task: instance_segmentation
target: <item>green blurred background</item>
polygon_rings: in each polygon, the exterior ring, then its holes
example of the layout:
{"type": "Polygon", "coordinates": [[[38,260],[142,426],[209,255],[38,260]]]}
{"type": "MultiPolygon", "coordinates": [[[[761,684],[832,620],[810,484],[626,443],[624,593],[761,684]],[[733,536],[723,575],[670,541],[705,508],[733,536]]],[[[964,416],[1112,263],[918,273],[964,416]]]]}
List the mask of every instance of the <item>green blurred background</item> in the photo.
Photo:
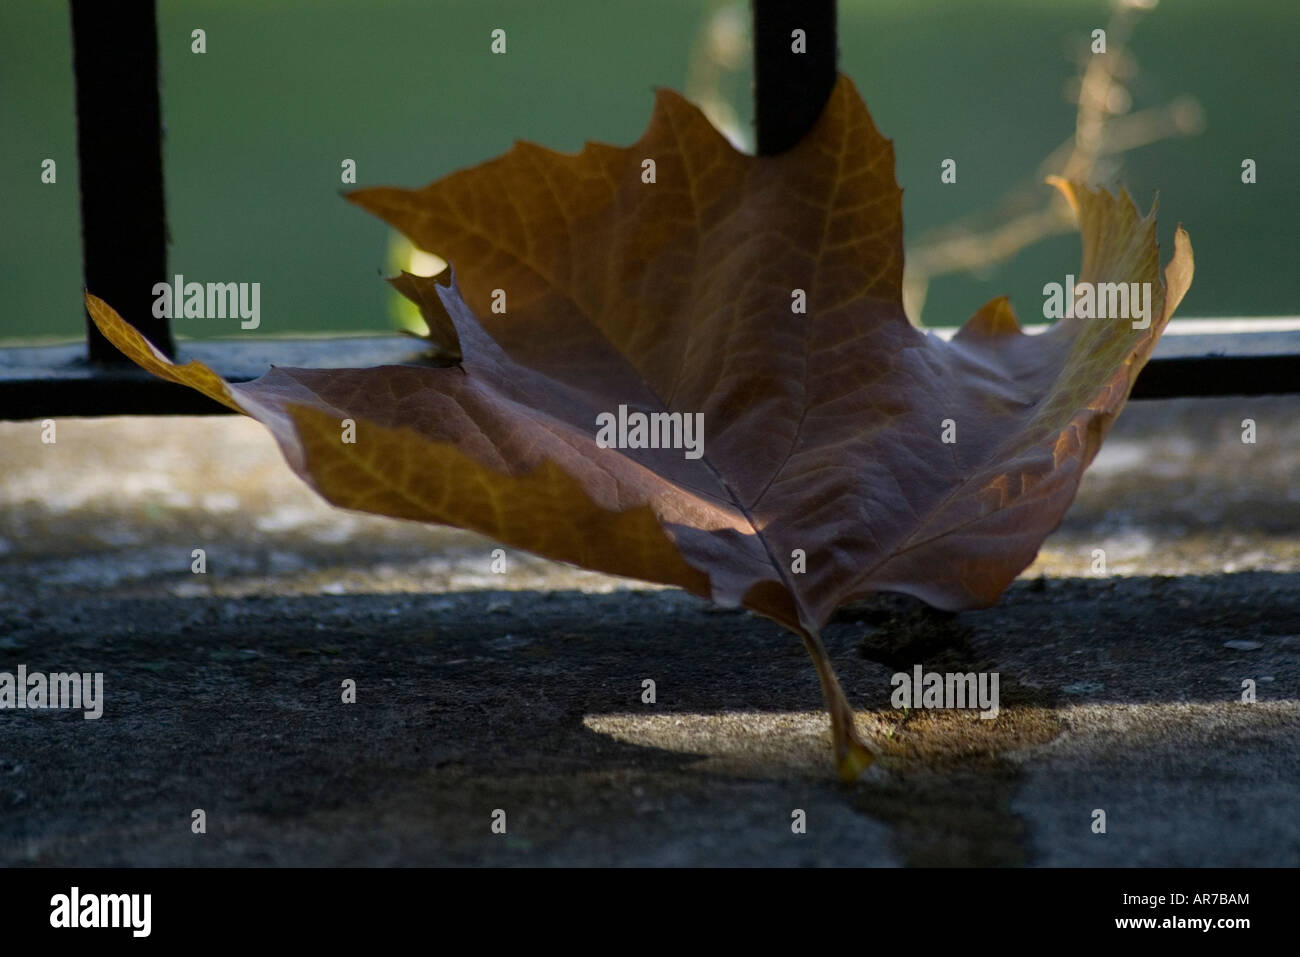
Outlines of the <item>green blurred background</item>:
{"type": "MultiPolygon", "coordinates": [[[[698,57],[721,8],[744,30],[746,5],[675,0],[160,0],[159,17],[172,271],[196,280],[262,282],[262,334],[393,328],[389,229],[340,199],[340,161],[356,159],[359,185],[417,185],[500,154],[518,137],[572,151],[588,139],[627,145],[641,135],[658,85],[699,95],[698,57]],[[507,30],[508,54],[490,55],[490,31],[507,30]],[[207,53],[192,55],[190,31],[206,29],[207,53]]],[[[1166,139],[1124,154],[1121,178],[1144,209],[1159,189],[1163,249],[1180,219],[1193,236],[1197,274],[1180,316],[1295,315],[1294,268],[1300,214],[1297,52],[1300,47],[1300,5],[1294,0],[1165,0],[1141,19],[1130,48],[1141,69],[1128,83],[1135,111],[1188,95],[1201,105],[1205,128],[1197,135],[1166,139]],[[1248,156],[1259,164],[1256,185],[1241,184],[1241,161],[1248,156]]],[[[909,245],[920,233],[992,204],[1072,133],[1075,111],[1064,94],[1092,28],[1106,25],[1111,6],[1103,0],[840,0],[841,69],[855,80],[882,131],[895,141],[909,245]],[[938,165],[946,156],[958,159],[958,184],[941,185],[938,165]]],[[[68,6],[57,0],[1,0],[0,13],[0,338],[75,337],[82,335],[74,115],[68,6]],[[58,184],[41,184],[40,163],[47,156],[58,161],[58,184]]],[[[1078,266],[1078,237],[1066,234],[1043,241],[976,275],[948,275],[932,282],[924,311],[928,325],[956,325],[994,295],[1009,294],[1024,321],[1041,321],[1041,287],[1078,266]]],[[[752,118],[747,50],[738,69],[717,71],[712,92],[735,110],[743,129],[752,118]]],[[[177,321],[180,335],[235,334],[238,324],[177,321]]]]}

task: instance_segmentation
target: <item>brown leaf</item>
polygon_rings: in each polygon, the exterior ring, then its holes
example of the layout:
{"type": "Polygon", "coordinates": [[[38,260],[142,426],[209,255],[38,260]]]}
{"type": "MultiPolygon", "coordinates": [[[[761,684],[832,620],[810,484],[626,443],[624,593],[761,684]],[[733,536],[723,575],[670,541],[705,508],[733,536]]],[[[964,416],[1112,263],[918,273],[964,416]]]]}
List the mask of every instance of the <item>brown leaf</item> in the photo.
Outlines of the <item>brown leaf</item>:
{"type": "Polygon", "coordinates": [[[901,305],[902,221],[891,144],[879,134],[851,82],[842,76],[817,126],[794,149],[773,158],[741,155],[685,99],[661,91],[647,133],[629,149],[592,144],[573,157],[521,142],[502,157],[416,190],[366,189],[349,197],[454,265],[453,282],[404,275],[393,281],[463,360],[458,368],[399,366],[346,370],[273,369],[253,384],[226,384],[199,363],[173,366],[101,301],[87,295],[90,312],[104,333],[142,366],[242,410],[270,427],[292,468],[330,501],[341,506],[471,529],[505,543],[593,569],[674,585],[725,604],[742,604],[799,632],[810,647],[830,705],[840,768],[849,777],[869,761],[816,633],[840,604],[878,590],[905,591],[945,610],[989,605],[1031,561],[1074,497],[1078,484],[1192,276],[1191,244],[1181,228],[1162,282],[1153,213],[1141,218],[1128,195],[1057,182],[1078,213],[1085,243],[1078,281],[1152,283],[1151,325],[1137,330],[1129,320],[1061,319],[1042,335],[1023,335],[1005,298],[985,304],[950,343],[911,327],[901,305]],[[598,448],[597,416],[631,412],[703,415],[703,450],[598,448]],[[356,444],[341,442],[343,419],[356,421],[356,444]],[[795,289],[806,293],[807,315],[791,312],[795,289]],[[945,419],[956,425],[956,443],[942,441],[945,419]],[[654,183],[642,180],[646,159],[654,160],[654,183]]]}

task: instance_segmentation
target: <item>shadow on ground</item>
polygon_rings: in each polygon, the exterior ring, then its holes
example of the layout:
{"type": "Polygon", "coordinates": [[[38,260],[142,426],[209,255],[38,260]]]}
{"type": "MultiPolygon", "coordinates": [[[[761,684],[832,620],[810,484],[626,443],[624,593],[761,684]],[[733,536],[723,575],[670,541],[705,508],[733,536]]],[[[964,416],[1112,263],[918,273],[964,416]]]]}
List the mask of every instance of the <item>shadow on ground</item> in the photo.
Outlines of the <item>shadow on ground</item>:
{"type": "Polygon", "coordinates": [[[1300,862],[1300,704],[1300,575],[1244,572],[1234,575],[1019,581],[994,610],[947,616],[890,596],[845,609],[824,635],[863,726],[885,752],[880,764],[852,786],[834,778],[816,676],[797,638],[746,612],[720,610],[676,591],[517,591],[246,598],[69,596],[53,606],[19,597],[0,612],[3,658],[39,670],[103,671],[106,705],[99,721],[71,713],[8,712],[0,754],[0,861],[6,864],[1053,864],[1294,865],[1300,862]],[[933,671],[999,671],[1002,712],[990,722],[971,712],[899,711],[890,707],[890,674],[918,663],[933,671]],[[191,834],[191,811],[206,811],[207,834],[191,834]],[[795,808],[806,812],[807,834],[791,832],[795,808]],[[506,811],[506,835],[489,829],[496,809],[506,811]],[[357,682],[356,704],[341,702],[346,678],[357,682]],[[1257,703],[1241,702],[1244,679],[1255,681],[1257,703]],[[1092,833],[1095,810],[1106,811],[1106,834],[1092,833]],[[656,702],[643,702],[644,680],[655,681],[656,702]]]}

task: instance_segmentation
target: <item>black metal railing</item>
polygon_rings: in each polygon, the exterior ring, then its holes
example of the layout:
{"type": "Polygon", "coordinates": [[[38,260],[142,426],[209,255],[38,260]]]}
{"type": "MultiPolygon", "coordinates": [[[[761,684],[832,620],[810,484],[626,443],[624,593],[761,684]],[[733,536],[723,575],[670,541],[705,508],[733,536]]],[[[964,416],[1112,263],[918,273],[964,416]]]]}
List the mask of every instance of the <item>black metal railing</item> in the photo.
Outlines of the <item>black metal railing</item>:
{"type": "MultiPolygon", "coordinates": [[[[229,381],[246,381],[261,375],[270,365],[328,367],[383,364],[416,360],[418,352],[410,339],[403,336],[288,339],[252,338],[239,342],[210,340],[174,343],[167,319],[152,316],[152,286],[167,274],[167,230],[162,161],[162,116],[159,91],[155,0],[70,0],[76,88],[84,283],[115,306],[156,346],[179,359],[199,358],[229,381]]],[[[139,370],[104,339],[87,316],[86,345],[0,349],[0,420],[67,416],[191,414],[229,413],[229,409],[181,386],[165,382],[139,370]]],[[[752,0],[757,145],[759,154],[774,154],[793,146],[816,121],[836,80],[838,59],[835,0],[752,0]],[[791,32],[805,30],[807,53],[791,56],[791,32]]],[[[1300,331],[1164,337],[1134,386],[1133,399],[1238,395],[1293,394],[1300,390],[1300,331]]]]}

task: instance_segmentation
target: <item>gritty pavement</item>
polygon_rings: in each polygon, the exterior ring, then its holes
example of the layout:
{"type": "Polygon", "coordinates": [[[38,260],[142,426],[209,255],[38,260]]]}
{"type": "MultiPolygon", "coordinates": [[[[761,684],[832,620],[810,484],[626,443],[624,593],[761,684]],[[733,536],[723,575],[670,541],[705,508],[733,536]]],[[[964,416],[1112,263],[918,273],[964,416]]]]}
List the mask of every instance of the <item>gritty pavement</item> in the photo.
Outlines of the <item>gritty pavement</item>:
{"type": "Polygon", "coordinates": [[[59,420],[55,444],[42,444],[40,422],[0,423],[0,670],[104,672],[104,717],[86,721],[79,712],[0,710],[0,865],[1300,865],[1300,417],[1291,398],[1132,403],[1122,416],[1066,519],[1032,566],[993,609],[947,616],[895,595],[844,608],[823,635],[864,733],[883,758],[851,786],[835,777],[816,675],[798,639],[749,612],[716,608],[687,594],[579,571],[508,550],[504,575],[492,572],[492,543],[465,533],[339,511],[323,503],[291,475],[263,428],[243,418],[59,420]],[[1000,714],[891,708],[891,675],[919,664],[930,670],[999,673],[1000,714]],[[205,549],[207,574],[191,572],[196,548],[205,549]],[[206,813],[206,834],[191,832],[195,809],[206,813]],[[1256,442],[1241,441],[1245,418],[1255,420],[1256,442]],[[494,811],[504,811],[506,833],[493,833],[494,811]],[[347,680],[356,682],[356,703],[342,701],[347,680]],[[655,702],[643,702],[644,680],[654,681],[655,702]],[[801,809],[807,833],[791,830],[801,809]]]}

